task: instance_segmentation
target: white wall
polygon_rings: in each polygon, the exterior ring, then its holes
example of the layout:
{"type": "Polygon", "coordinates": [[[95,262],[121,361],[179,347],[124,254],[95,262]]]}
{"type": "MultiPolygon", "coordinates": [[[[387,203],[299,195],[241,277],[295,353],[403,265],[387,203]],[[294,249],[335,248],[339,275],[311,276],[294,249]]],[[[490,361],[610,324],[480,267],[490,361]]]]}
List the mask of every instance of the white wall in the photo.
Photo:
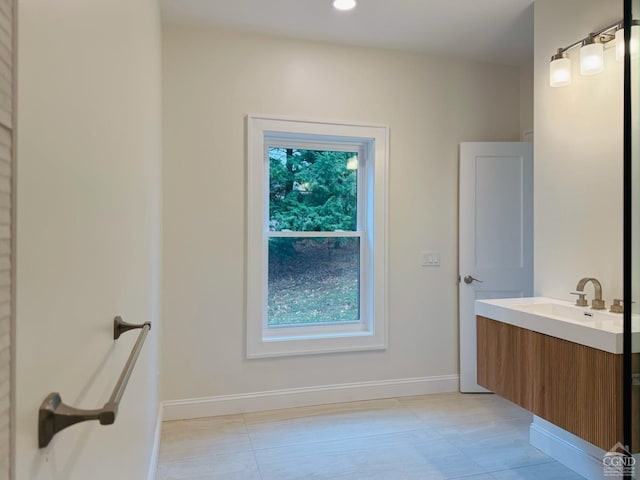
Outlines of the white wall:
{"type": "Polygon", "coordinates": [[[524,65],[520,68],[520,129],[521,133],[533,130],[534,126],[534,92],[533,79],[534,75],[533,60],[531,62],[524,65]]]}
{"type": "Polygon", "coordinates": [[[155,0],[19,0],[19,71],[17,251],[17,440],[16,479],[70,480],[105,479],[139,480],[147,477],[158,405],[159,290],[161,189],[160,32],[159,12],[155,0]],[[154,325],[131,378],[114,426],[101,426],[94,421],[72,427],[58,434],[48,448],[38,451],[36,426],[39,405],[48,393],[58,391],[67,404],[82,408],[99,408],[106,402],[136,339],[137,332],[126,334],[115,343],[112,338],[112,319],[118,313],[130,322],[152,321],[154,325]]]}
{"type": "Polygon", "coordinates": [[[163,31],[164,179],[164,269],[163,398],[169,400],[322,385],[458,374],[457,291],[457,214],[458,146],[460,141],[519,140],[519,70],[424,55],[287,40],[197,27],[166,25],[163,31]],[[245,359],[245,117],[247,113],[276,114],[324,119],[351,120],[388,124],[390,128],[389,278],[390,344],[388,351],[252,360],[245,359]],[[420,250],[439,250],[442,254],[441,268],[419,267],[420,250]]]}
{"type": "MultiPolygon", "coordinates": [[[[622,197],[623,65],[615,62],[615,52],[611,49],[605,50],[606,69],[602,74],[590,77],[579,76],[579,50],[572,50],[573,84],[563,88],[550,88],[548,84],[548,67],[550,58],[557,50],[582,38],[589,32],[606,26],[622,18],[622,2],[618,0],[536,0],[535,5],[535,232],[535,294],[568,299],[580,278],[592,275],[601,281],[607,305],[622,295],[622,197]]],[[[588,298],[593,298],[592,286],[587,286],[588,298]]]]}

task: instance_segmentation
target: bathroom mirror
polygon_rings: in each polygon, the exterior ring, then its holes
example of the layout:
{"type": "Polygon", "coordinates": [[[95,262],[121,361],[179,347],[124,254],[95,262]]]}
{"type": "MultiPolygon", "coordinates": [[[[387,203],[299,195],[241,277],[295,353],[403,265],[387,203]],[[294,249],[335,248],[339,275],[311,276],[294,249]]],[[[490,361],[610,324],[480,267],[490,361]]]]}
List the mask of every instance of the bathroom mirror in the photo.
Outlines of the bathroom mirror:
{"type": "Polygon", "coordinates": [[[640,310],[640,129],[640,56],[637,33],[640,26],[634,25],[640,18],[640,0],[624,0],[625,28],[631,26],[631,47],[625,55],[625,149],[624,194],[625,198],[624,271],[624,291],[625,303],[624,326],[624,406],[626,422],[624,443],[631,446],[632,453],[640,450],[640,333],[632,333],[640,331],[640,321],[638,317],[640,310]]]}
{"type": "MultiPolygon", "coordinates": [[[[631,197],[630,202],[630,223],[631,257],[629,262],[631,269],[631,287],[632,311],[636,314],[640,313],[640,87],[640,46],[638,46],[640,25],[633,25],[632,30],[633,34],[630,55],[630,70],[628,92],[628,98],[624,101],[630,103],[630,124],[624,128],[629,128],[630,156],[630,171],[624,175],[630,175],[631,197]]],[[[631,0],[631,24],[640,21],[640,0],[631,0]]]]}

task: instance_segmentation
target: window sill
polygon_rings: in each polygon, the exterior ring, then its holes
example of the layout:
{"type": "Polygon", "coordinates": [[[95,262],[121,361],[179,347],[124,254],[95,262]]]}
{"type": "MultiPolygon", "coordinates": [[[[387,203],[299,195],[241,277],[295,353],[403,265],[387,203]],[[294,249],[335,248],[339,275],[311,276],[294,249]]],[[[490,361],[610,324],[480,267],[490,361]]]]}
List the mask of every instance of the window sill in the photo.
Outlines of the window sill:
{"type": "Polygon", "coordinates": [[[378,334],[373,334],[369,332],[357,332],[353,333],[328,333],[324,335],[315,334],[311,337],[296,336],[263,338],[252,344],[250,338],[247,347],[247,358],[251,359],[273,357],[307,355],[370,350],[386,350],[387,346],[385,341],[386,335],[378,334]]]}

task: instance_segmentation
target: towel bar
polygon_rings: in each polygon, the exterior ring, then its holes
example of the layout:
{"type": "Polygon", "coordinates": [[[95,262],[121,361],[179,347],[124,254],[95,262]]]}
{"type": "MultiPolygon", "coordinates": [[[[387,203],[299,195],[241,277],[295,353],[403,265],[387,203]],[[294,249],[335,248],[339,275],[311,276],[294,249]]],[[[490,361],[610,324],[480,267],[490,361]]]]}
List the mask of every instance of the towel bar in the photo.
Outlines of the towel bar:
{"type": "Polygon", "coordinates": [[[38,424],[39,448],[43,448],[47,446],[55,435],[62,430],[74,424],[90,420],[99,420],[101,425],[109,425],[114,423],[117,415],[119,405],[132,372],[147,335],[151,328],[151,322],[135,325],[124,322],[120,316],[114,318],[114,340],[118,339],[122,333],[132,329],[142,329],[109,399],[101,409],[80,409],[64,404],[59,393],[55,392],[48,395],[40,406],[38,424]]]}

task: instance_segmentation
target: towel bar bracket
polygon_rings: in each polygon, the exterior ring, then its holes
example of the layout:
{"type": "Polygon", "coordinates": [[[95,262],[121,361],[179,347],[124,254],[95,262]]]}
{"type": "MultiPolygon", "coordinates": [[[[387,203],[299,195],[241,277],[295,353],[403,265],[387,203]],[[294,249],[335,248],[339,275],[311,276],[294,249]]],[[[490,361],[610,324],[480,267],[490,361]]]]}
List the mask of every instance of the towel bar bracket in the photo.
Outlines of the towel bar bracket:
{"type": "Polygon", "coordinates": [[[47,446],[56,433],[68,427],[81,422],[92,420],[99,420],[100,424],[105,425],[109,425],[115,422],[116,413],[114,409],[107,406],[101,409],[80,409],[64,404],[59,393],[55,392],[48,395],[43,402],[39,411],[38,435],[39,439],[39,448],[43,448],[47,446]]]}
{"type": "Polygon", "coordinates": [[[134,329],[140,329],[147,325],[151,328],[151,323],[147,322],[140,324],[132,324],[125,321],[119,316],[114,317],[113,333],[113,337],[116,341],[121,335],[127,331],[134,329]]]}

